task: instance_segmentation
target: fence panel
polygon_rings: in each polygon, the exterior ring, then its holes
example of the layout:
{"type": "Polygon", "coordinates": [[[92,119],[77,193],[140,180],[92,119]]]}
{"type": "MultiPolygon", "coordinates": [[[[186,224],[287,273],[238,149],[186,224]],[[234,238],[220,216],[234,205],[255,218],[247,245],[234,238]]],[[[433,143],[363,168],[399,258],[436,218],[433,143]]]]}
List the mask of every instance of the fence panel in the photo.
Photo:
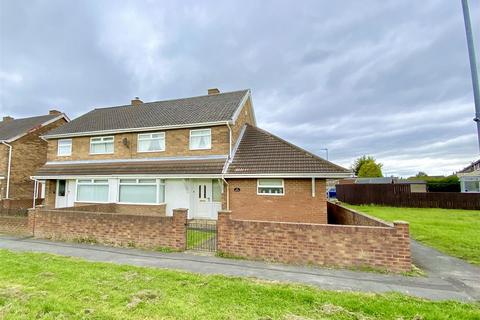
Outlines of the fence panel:
{"type": "Polygon", "coordinates": [[[337,199],[343,202],[356,205],[365,204],[373,204],[386,205],[400,207],[412,207],[457,209],[480,210],[480,194],[476,193],[433,192],[419,193],[411,193],[409,185],[395,184],[344,184],[336,186],[337,192],[337,199]]]}

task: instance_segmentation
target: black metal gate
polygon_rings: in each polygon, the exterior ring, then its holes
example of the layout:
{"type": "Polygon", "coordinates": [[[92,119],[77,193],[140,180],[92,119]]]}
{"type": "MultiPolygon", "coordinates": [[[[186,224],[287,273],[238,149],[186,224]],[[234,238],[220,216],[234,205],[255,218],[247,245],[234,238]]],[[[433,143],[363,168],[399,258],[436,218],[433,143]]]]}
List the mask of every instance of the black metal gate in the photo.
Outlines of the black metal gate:
{"type": "Polygon", "coordinates": [[[205,220],[196,219],[192,220],[188,220],[186,230],[186,249],[196,251],[215,252],[217,247],[217,226],[215,220],[205,220]]]}

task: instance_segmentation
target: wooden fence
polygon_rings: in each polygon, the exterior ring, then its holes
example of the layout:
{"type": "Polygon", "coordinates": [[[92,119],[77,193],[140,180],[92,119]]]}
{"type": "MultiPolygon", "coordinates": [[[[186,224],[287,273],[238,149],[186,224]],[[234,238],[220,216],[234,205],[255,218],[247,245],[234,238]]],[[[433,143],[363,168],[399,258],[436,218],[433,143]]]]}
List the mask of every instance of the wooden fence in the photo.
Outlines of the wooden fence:
{"type": "Polygon", "coordinates": [[[345,184],[336,186],[337,199],[343,202],[356,205],[365,204],[374,204],[401,207],[441,208],[455,209],[480,210],[480,193],[469,193],[437,192],[415,193],[410,192],[410,186],[406,184],[345,184]]]}

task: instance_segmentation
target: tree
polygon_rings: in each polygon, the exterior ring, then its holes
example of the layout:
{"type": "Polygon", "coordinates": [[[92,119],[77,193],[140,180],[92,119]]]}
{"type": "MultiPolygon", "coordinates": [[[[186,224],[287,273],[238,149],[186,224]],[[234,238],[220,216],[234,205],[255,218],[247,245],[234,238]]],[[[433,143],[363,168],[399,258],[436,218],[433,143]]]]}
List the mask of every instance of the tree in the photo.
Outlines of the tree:
{"type": "Polygon", "coordinates": [[[372,160],[369,161],[364,163],[363,163],[360,168],[357,176],[360,177],[383,177],[382,170],[381,171],[382,166],[383,165],[372,160]]]}
{"type": "Polygon", "coordinates": [[[422,177],[427,177],[428,175],[428,174],[422,171],[419,171],[416,175],[415,177],[419,178],[422,177]]]}
{"type": "Polygon", "coordinates": [[[355,161],[352,166],[352,170],[353,170],[356,176],[358,176],[361,166],[366,163],[371,161],[375,162],[375,160],[372,156],[368,156],[364,155],[363,156],[355,160],[355,161]]]}

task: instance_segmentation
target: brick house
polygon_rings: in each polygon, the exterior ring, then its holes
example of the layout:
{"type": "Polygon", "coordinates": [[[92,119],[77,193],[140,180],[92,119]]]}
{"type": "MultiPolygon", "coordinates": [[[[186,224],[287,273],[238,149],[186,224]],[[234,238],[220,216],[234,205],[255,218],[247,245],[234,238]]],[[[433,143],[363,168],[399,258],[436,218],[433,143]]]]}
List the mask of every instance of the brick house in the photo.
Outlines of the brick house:
{"type": "Polygon", "coordinates": [[[72,207],[95,203],[114,203],[132,212],[146,209],[161,215],[171,216],[175,208],[188,208],[188,218],[217,219],[218,210],[232,210],[233,216],[244,219],[327,223],[327,206],[325,192],[325,179],[350,177],[351,172],[302,149],[257,127],[250,90],[220,93],[218,89],[208,89],[208,95],[173,100],[143,103],[138,97],[128,105],[96,109],[42,136],[48,143],[47,162],[31,177],[46,184],[45,205],[50,208],[72,207]]]}
{"type": "MultiPolygon", "coordinates": [[[[35,187],[34,182],[30,177],[46,162],[47,154],[47,142],[40,138],[40,136],[53,129],[60,127],[69,121],[68,117],[64,114],[55,110],[51,110],[49,114],[27,118],[15,119],[6,115],[0,123],[0,200],[9,199],[15,200],[22,199],[33,199],[33,196],[35,187]]],[[[41,195],[44,190],[40,185],[38,195],[41,195]]]]}

